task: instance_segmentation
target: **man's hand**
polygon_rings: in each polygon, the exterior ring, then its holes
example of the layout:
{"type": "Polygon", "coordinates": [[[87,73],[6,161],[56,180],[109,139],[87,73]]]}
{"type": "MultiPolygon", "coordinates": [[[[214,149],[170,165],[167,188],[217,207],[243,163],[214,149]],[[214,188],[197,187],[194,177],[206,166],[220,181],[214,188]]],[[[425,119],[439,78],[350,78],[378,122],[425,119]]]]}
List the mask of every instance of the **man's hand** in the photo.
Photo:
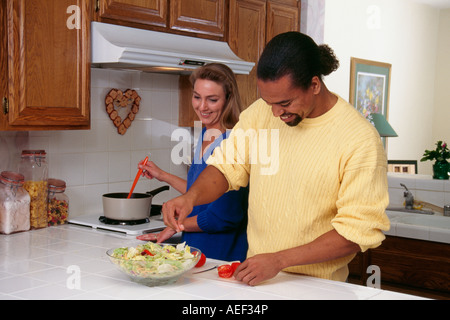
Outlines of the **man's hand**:
{"type": "Polygon", "coordinates": [[[333,229],[307,244],[276,252],[256,255],[244,261],[236,270],[234,275],[236,279],[252,286],[256,285],[266,280],[273,278],[282,270],[288,267],[320,263],[348,256],[356,253],[360,251],[359,245],[348,240],[342,236],[335,230],[333,229]]]}
{"type": "Polygon", "coordinates": [[[222,173],[216,168],[208,165],[199,176],[188,191],[184,194],[165,203],[162,208],[164,221],[165,224],[178,232],[184,231],[185,229],[183,223],[185,219],[192,211],[194,206],[210,203],[216,200],[228,190],[228,182],[222,173]]]}
{"type": "Polygon", "coordinates": [[[192,201],[185,195],[183,195],[164,203],[162,207],[163,217],[164,223],[170,228],[178,232],[184,231],[184,227],[183,222],[186,217],[192,212],[194,206],[192,201]]]}
{"type": "Polygon", "coordinates": [[[276,276],[282,269],[277,263],[277,259],[276,254],[272,253],[266,254],[260,254],[249,258],[239,265],[234,274],[235,279],[243,282],[251,286],[255,286],[264,281],[272,278],[276,276]]]}

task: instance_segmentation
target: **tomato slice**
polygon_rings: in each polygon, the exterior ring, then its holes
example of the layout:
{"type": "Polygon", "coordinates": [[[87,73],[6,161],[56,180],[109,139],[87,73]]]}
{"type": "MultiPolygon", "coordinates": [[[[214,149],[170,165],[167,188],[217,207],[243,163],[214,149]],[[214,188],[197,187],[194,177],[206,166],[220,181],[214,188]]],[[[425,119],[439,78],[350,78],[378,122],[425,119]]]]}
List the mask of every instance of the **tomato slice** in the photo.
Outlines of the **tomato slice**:
{"type": "Polygon", "coordinates": [[[235,272],[238,267],[241,263],[239,262],[234,262],[231,264],[232,270],[233,268],[233,273],[235,272]]]}
{"type": "Polygon", "coordinates": [[[202,253],[200,258],[195,267],[201,267],[205,264],[206,260],[206,256],[202,253]]]}
{"type": "Polygon", "coordinates": [[[234,273],[234,271],[231,265],[222,265],[218,267],[218,273],[219,277],[226,278],[230,278],[234,273]]]}

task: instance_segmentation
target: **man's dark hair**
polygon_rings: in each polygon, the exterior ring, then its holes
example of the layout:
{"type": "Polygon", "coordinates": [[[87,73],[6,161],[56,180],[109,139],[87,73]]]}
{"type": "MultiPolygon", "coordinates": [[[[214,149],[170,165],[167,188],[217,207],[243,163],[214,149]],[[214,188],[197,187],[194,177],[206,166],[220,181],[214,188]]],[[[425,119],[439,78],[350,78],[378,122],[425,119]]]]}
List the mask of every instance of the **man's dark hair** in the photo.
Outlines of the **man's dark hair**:
{"type": "Polygon", "coordinates": [[[306,89],[310,86],[313,77],[317,76],[321,79],[339,68],[339,63],[332,49],[327,45],[322,45],[318,46],[309,36],[298,32],[287,32],[276,36],[268,43],[260,58],[257,69],[257,78],[264,81],[275,81],[286,75],[291,75],[294,85],[301,88],[306,89]]]}

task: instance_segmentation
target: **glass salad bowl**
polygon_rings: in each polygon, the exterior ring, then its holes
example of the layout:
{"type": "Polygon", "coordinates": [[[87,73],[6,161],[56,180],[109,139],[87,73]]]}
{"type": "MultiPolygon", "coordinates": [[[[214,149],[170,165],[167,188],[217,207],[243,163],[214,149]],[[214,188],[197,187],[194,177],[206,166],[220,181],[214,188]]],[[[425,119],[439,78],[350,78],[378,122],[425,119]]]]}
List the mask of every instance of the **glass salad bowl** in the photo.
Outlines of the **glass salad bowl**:
{"type": "Polygon", "coordinates": [[[106,253],[112,263],[122,272],[129,276],[132,281],[148,286],[158,286],[170,284],[176,282],[180,276],[193,268],[197,263],[201,256],[201,252],[198,248],[191,247],[183,243],[177,245],[165,244],[158,244],[149,242],[144,244],[139,244],[133,247],[125,247],[109,249],[106,253]]]}

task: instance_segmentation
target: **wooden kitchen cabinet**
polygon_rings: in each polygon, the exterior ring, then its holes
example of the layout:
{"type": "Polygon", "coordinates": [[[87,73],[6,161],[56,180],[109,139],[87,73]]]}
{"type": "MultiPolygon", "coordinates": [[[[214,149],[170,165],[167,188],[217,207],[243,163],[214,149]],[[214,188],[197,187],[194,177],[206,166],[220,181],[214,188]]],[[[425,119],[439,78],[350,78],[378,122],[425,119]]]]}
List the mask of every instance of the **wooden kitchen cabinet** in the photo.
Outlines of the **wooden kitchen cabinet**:
{"type": "Polygon", "coordinates": [[[134,27],[161,27],[163,31],[168,25],[168,0],[101,0],[96,1],[95,12],[95,16],[96,20],[102,22],[126,25],[134,27]]]}
{"type": "Polygon", "coordinates": [[[189,79],[189,75],[180,75],[179,80],[179,117],[178,126],[183,127],[194,127],[195,121],[200,121],[192,106],[192,86],[189,79]]]}
{"type": "Polygon", "coordinates": [[[296,1],[279,1],[281,2],[273,1],[267,1],[267,13],[266,36],[266,43],[270,41],[274,37],[279,34],[289,31],[300,31],[300,4],[296,1]]]}
{"type": "Polygon", "coordinates": [[[201,0],[171,0],[170,7],[170,29],[175,30],[207,35],[218,38],[216,40],[224,40],[227,23],[227,8],[225,0],[211,0],[207,1],[201,0]]]}
{"type": "Polygon", "coordinates": [[[241,59],[252,62],[255,62],[255,66],[252,70],[249,75],[238,75],[236,76],[243,106],[246,108],[258,98],[257,80],[256,73],[256,64],[266,44],[267,3],[266,1],[258,0],[230,0],[230,23],[229,38],[228,42],[231,48],[241,59]]]}
{"type": "MultiPolygon", "coordinates": [[[[275,36],[283,32],[300,30],[300,12],[301,8],[300,1],[290,0],[267,1],[261,0],[230,0],[230,10],[229,33],[228,43],[233,51],[242,59],[257,63],[262,52],[266,44],[275,36]]],[[[249,75],[238,75],[237,78],[241,96],[244,107],[248,107],[252,103],[259,98],[257,87],[256,65],[249,75]]]]}
{"type": "Polygon", "coordinates": [[[365,285],[370,274],[367,274],[367,268],[372,265],[378,266],[380,270],[381,289],[383,289],[438,299],[450,299],[450,246],[449,244],[398,237],[387,236],[380,247],[369,250],[363,254],[358,254],[349,266],[350,273],[349,282],[365,285]]]}
{"type": "Polygon", "coordinates": [[[0,130],[38,130],[61,129],[88,129],[90,125],[90,14],[90,0],[79,0],[75,6],[71,0],[2,0],[0,9],[1,51],[0,55],[2,110],[0,114],[0,130]]]}
{"type": "Polygon", "coordinates": [[[226,35],[227,25],[227,6],[226,0],[98,0],[95,10],[95,21],[117,24],[163,32],[179,33],[218,40],[224,40],[226,35]]]}

